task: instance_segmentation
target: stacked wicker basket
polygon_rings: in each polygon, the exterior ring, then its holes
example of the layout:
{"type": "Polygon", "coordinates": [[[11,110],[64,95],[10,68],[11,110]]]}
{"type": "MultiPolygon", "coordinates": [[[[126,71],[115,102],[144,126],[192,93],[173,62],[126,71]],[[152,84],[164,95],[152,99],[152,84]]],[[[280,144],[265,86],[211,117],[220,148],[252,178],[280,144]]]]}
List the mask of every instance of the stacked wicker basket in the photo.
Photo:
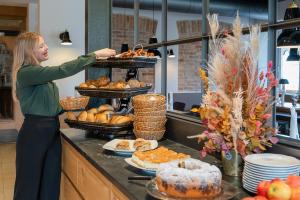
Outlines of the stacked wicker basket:
{"type": "Polygon", "coordinates": [[[166,114],[166,103],[165,96],[157,94],[144,94],[133,97],[134,119],[134,133],[137,138],[151,139],[156,140],[160,140],[165,132],[166,114]]]}

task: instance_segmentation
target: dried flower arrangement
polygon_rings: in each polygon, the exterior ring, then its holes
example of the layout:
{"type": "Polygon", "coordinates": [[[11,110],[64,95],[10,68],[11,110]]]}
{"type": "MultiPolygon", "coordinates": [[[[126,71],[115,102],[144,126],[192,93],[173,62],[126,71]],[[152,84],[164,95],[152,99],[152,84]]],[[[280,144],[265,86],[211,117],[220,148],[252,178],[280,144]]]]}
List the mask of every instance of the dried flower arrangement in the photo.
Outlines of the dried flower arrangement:
{"type": "Polygon", "coordinates": [[[259,40],[260,34],[260,25],[253,25],[250,30],[250,37],[249,42],[241,38],[242,34],[242,29],[240,19],[238,14],[233,24],[232,31],[232,35],[226,34],[226,37],[221,38],[217,35],[219,28],[218,16],[214,14],[207,16],[211,30],[212,38],[210,49],[210,57],[207,68],[209,75],[208,77],[204,69],[200,69],[199,73],[206,91],[199,111],[201,119],[207,126],[207,130],[197,136],[199,141],[205,141],[201,154],[204,157],[207,153],[211,153],[216,151],[228,153],[230,150],[234,150],[242,156],[255,152],[256,153],[262,152],[267,148],[279,140],[275,137],[277,130],[270,125],[271,110],[274,103],[271,93],[272,88],[279,83],[272,72],[272,62],[269,62],[266,73],[258,71],[259,40]]]}

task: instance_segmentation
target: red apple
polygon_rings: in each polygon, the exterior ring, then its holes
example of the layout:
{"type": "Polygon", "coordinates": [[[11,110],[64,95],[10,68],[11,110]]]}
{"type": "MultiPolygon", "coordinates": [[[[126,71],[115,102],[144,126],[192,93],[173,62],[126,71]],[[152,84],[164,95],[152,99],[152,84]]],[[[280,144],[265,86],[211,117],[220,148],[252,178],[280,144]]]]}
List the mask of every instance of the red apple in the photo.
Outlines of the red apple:
{"type": "Polygon", "coordinates": [[[267,196],[269,199],[284,200],[289,200],[291,196],[292,192],[290,186],[285,183],[286,182],[279,180],[275,180],[277,181],[272,181],[269,188],[267,196]]]}
{"type": "Polygon", "coordinates": [[[268,194],[269,187],[271,183],[271,181],[261,181],[257,186],[257,195],[258,195],[262,196],[267,197],[267,192],[268,194]]]}
{"type": "Polygon", "coordinates": [[[300,187],[300,176],[293,175],[289,175],[286,181],[286,182],[291,188],[296,187],[300,187]]]}
{"type": "Polygon", "coordinates": [[[296,187],[292,188],[292,194],[290,200],[300,200],[300,187],[296,187]]]}
{"type": "Polygon", "coordinates": [[[241,200],[255,200],[255,198],[253,197],[246,197],[241,200]]]}
{"type": "Polygon", "coordinates": [[[255,196],[254,199],[257,200],[269,200],[264,196],[262,196],[258,195],[260,196],[255,196]]]}

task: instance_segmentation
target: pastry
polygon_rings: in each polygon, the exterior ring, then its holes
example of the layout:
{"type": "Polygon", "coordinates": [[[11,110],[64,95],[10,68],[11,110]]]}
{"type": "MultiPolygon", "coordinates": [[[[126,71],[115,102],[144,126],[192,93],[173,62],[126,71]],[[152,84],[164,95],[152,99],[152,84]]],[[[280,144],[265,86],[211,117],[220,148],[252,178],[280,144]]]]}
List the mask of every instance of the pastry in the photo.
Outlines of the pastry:
{"type": "Polygon", "coordinates": [[[127,123],[131,121],[131,118],[127,116],[115,115],[116,116],[112,116],[110,123],[113,124],[118,124],[127,123]]]}
{"type": "Polygon", "coordinates": [[[108,111],[106,110],[114,111],[114,109],[111,105],[107,104],[104,104],[98,107],[98,112],[99,112],[108,111]]]}
{"type": "Polygon", "coordinates": [[[89,122],[95,122],[95,118],[93,113],[89,113],[88,111],[86,121],[89,122]]]}
{"type": "Polygon", "coordinates": [[[221,191],[222,175],[220,171],[216,166],[194,159],[188,159],[181,162],[172,162],[160,165],[156,173],[156,179],[155,179],[159,191],[167,194],[174,197],[183,198],[210,198],[219,195],[221,191]]]}
{"type": "Polygon", "coordinates": [[[140,87],[140,82],[138,80],[134,79],[130,79],[128,82],[128,84],[130,87],[131,88],[136,88],[140,87]]]}
{"type": "Polygon", "coordinates": [[[82,111],[78,116],[78,121],[86,121],[87,117],[87,112],[86,111],[82,111]]]}
{"type": "Polygon", "coordinates": [[[178,153],[161,146],[161,147],[158,148],[153,150],[145,151],[137,151],[133,153],[132,157],[132,161],[136,163],[138,165],[145,168],[157,170],[159,166],[162,163],[164,163],[177,160],[184,160],[190,157],[189,155],[181,153],[178,153]]]}
{"type": "Polygon", "coordinates": [[[150,150],[151,148],[151,142],[147,140],[141,139],[143,138],[139,138],[135,140],[133,144],[134,148],[138,151],[143,151],[150,150]]]}
{"type": "Polygon", "coordinates": [[[81,88],[88,88],[88,85],[86,83],[82,83],[78,86],[81,88]]]}
{"type": "Polygon", "coordinates": [[[67,115],[67,119],[70,120],[77,120],[77,119],[74,113],[70,111],[69,111],[65,114],[67,115]]]}
{"type": "Polygon", "coordinates": [[[109,123],[110,121],[110,119],[106,116],[108,115],[103,113],[99,113],[95,115],[95,122],[100,123],[109,123]]]}
{"type": "Polygon", "coordinates": [[[118,150],[130,150],[129,141],[125,140],[120,140],[122,141],[119,141],[116,145],[115,149],[118,150]]]}
{"type": "Polygon", "coordinates": [[[98,87],[102,87],[108,85],[110,81],[110,78],[106,76],[100,76],[97,81],[97,85],[98,87]]]}

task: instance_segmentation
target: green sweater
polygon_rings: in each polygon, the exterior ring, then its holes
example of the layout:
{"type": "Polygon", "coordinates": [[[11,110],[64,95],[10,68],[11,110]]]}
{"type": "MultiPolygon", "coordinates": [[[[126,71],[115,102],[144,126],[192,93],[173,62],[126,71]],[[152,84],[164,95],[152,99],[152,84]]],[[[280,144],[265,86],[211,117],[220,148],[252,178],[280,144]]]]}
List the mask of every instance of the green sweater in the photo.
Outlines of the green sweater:
{"type": "Polygon", "coordinates": [[[25,65],[20,68],[17,74],[16,94],[20,102],[20,104],[23,115],[28,114],[46,116],[56,116],[63,110],[59,103],[59,94],[58,89],[56,85],[53,80],[61,79],[75,74],[81,71],[86,67],[92,64],[97,60],[94,53],[83,56],[81,56],[74,60],[63,64],[59,66],[44,67],[40,66],[32,65],[25,65]]]}

